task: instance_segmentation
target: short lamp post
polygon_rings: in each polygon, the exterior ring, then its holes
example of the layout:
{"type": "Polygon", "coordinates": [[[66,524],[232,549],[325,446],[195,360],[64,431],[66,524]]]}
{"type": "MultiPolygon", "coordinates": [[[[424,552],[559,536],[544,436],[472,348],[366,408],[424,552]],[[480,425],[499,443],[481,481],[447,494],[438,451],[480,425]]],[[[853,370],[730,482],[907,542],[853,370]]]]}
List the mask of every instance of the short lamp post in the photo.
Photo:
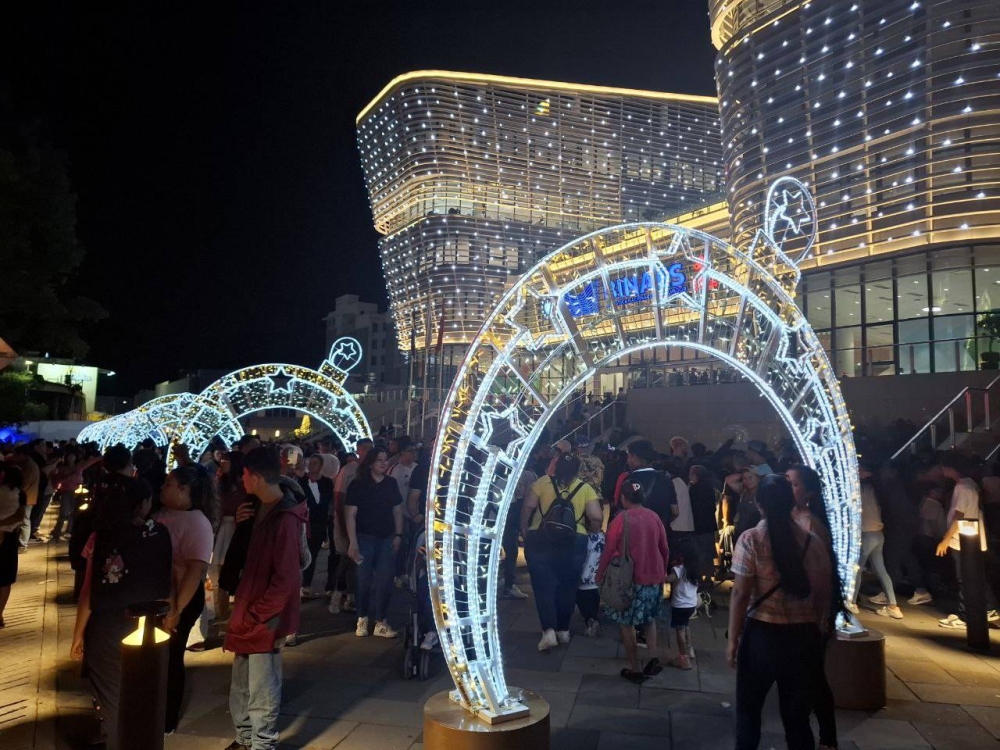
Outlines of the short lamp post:
{"type": "Polygon", "coordinates": [[[962,593],[964,601],[967,630],[967,644],[970,649],[986,651],[990,646],[989,630],[986,605],[986,581],[983,554],[981,550],[979,520],[970,519],[961,521],[959,530],[960,546],[960,562],[962,578],[962,593]]]}
{"type": "Polygon", "coordinates": [[[170,607],[165,600],[132,604],[128,609],[129,616],[137,619],[137,628],[122,640],[121,652],[122,656],[119,721],[119,746],[123,748],[144,748],[150,750],[163,750],[164,738],[169,644],[170,634],[156,626],[157,617],[164,615],[170,607]]]}

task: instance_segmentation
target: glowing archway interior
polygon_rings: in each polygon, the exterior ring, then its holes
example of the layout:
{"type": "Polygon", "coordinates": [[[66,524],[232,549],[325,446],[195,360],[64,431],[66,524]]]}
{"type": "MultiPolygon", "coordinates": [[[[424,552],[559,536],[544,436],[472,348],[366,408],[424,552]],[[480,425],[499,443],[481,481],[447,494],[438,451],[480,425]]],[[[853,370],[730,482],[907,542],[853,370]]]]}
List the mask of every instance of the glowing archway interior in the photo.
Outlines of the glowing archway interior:
{"type": "Polygon", "coordinates": [[[191,456],[198,457],[218,435],[227,445],[236,442],[243,433],[238,419],[257,411],[274,408],[289,408],[304,412],[324,423],[346,447],[365,437],[371,438],[370,426],[358,403],[343,387],[349,372],[362,360],[362,347],[355,338],[341,338],[334,343],[328,356],[317,370],[291,364],[268,364],[252,366],[235,371],[214,382],[198,395],[186,393],[160,397],[124,414],[90,425],[79,434],[78,441],[98,443],[102,449],[120,442],[131,448],[150,436],[160,445],[182,443],[187,444],[191,456]]]}
{"type": "Polygon", "coordinates": [[[544,423],[595,371],[631,352],[670,344],[706,351],[729,364],[753,382],[782,419],[804,458],[822,476],[842,581],[852,588],[860,544],[859,483],[851,427],[835,374],[817,338],[794,299],[799,270],[770,237],[760,236],[745,253],[707,234],[667,224],[641,223],[612,227],[583,237],[548,255],[509,289],[486,321],[470,349],[449,394],[437,438],[433,466],[440,467],[429,488],[435,504],[427,525],[432,554],[429,572],[435,618],[445,657],[458,690],[453,697],[478,716],[490,721],[504,720],[525,711],[506,686],[496,619],[497,574],[502,533],[515,485],[544,423]]]}

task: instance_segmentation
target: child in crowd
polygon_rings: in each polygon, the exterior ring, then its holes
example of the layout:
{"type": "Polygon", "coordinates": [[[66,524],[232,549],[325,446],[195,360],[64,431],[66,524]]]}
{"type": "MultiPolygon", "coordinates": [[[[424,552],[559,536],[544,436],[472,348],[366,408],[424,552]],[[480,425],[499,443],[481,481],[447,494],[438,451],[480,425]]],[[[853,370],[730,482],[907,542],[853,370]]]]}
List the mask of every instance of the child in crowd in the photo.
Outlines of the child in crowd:
{"type": "Polygon", "coordinates": [[[594,637],[599,636],[601,631],[599,619],[600,595],[598,585],[595,579],[596,573],[605,545],[605,535],[601,530],[588,535],[587,556],[581,572],[581,577],[576,596],[576,604],[586,624],[584,632],[585,636],[594,637]]]}
{"type": "Polygon", "coordinates": [[[698,587],[701,577],[701,569],[698,548],[693,538],[686,537],[678,540],[672,550],[672,557],[668,579],[672,586],[671,595],[671,626],[675,631],[678,647],[678,656],[668,662],[671,666],[684,670],[691,670],[690,660],[694,657],[694,650],[690,640],[689,622],[697,607],[699,599],[698,587]]]}

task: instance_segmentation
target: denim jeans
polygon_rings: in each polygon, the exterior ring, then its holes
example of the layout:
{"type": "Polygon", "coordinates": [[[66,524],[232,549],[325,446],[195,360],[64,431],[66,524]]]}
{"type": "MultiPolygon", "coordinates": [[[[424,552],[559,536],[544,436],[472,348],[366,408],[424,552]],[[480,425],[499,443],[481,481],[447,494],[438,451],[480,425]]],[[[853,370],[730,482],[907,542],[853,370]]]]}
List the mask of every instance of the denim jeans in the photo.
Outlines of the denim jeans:
{"type": "Polygon", "coordinates": [[[363,559],[357,570],[357,587],[356,602],[358,618],[367,617],[372,611],[377,622],[385,621],[391,594],[392,578],[394,570],[394,557],[392,551],[392,537],[382,539],[368,535],[358,534],[358,548],[363,559]]]}
{"type": "Polygon", "coordinates": [[[883,555],[884,535],[882,531],[871,531],[862,533],[861,546],[861,554],[855,588],[855,601],[859,589],[862,571],[867,561],[871,561],[873,570],[878,578],[884,593],[891,607],[898,606],[892,582],[886,568],[883,555]]]}
{"type": "Polygon", "coordinates": [[[525,540],[525,552],[536,606],[542,630],[554,629],[561,631],[568,630],[570,621],[576,602],[576,594],[580,576],[587,554],[587,536],[578,532],[572,540],[560,543],[552,543],[546,535],[536,530],[527,532],[525,540]]]}
{"type": "Polygon", "coordinates": [[[282,666],[280,650],[266,653],[236,654],[233,662],[229,704],[238,743],[254,750],[272,750],[277,747],[279,739],[278,719],[281,700],[282,666]]]}

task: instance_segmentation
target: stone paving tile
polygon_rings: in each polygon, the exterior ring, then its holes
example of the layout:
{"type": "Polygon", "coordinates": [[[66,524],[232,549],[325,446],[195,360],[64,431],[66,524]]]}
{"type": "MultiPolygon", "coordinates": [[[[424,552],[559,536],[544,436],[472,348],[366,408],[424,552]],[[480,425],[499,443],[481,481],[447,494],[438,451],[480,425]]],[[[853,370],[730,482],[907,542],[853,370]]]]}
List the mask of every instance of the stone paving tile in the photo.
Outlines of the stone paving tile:
{"type": "Polygon", "coordinates": [[[911,750],[922,749],[931,747],[910,723],[903,721],[868,719],[843,735],[844,739],[855,743],[859,750],[911,750]]]}
{"type": "Polygon", "coordinates": [[[1000,672],[985,666],[981,666],[973,669],[954,667],[948,670],[958,683],[962,685],[977,687],[983,687],[1000,688],[1000,672]]]}
{"type": "Polygon", "coordinates": [[[733,696],[729,694],[716,694],[701,692],[668,690],[660,689],[649,689],[644,685],[641,691],[639,708],[648,710],[684,714],[733,718],[735,709],[733,696]]]}
{"type": "Polygon", "coordinates": [[[547,652],[538,652],[537,647],[537,639],[534,644],[529,647],[517,647],[510,653],[504,651],[504,661],[505,667],[542,671],[557,672],[561,670],[567,655],[566,648],[557,648],[547,652]]]}
{"type": "Polygon", "coordinates": [[[180,727],[176,733],[177,736],[207,737],[228,737],[231,742],[234,738],[234,732],[232,720],[228,710],[228,701],[223,705],[218,706],[180,727]]]}
{"type": "Polygon", "coordinates": [[[966,710],[959,706],[940,703],[919,703],[889,699],[886,707],[878,711],[868,713],[872,718],[896,720],[914,722],[918,721],[930,724],[951,725],[973,725],[975,721],[966,710]]]}
{"type": "Polygon", "coordinates": [[[568,727],[596,731],[606,731],[665,737],[670,736],[670,715],[652,711],[577,704],[574,708],[568,723],[568,727]]]}
{"type": "MultiPolygon", "coordinates": [[[[581,729],[565,728],[552,728],[550,736],[550,750],[596,750],[600,737],[598,732],[581,729]]],[[[523,750],[531,750],[527,748],[523,750]]]]}
{"type": "Polygon", "coordinates": [[[888,669],[886,671],[886,679],[887,699],[906,700],[919,702],[920,700],[912,690],[888,669]]]}
{"type": "Polygon", "coordinates": [[[223,738],[219,737],[197,737],[178,733],[166,738],[164,745],[165,750],[217,750],[225,748],[234,740],[233,736],[223,738]]]}
{"type": "MultiPolygon", "coordinates": [[[[730,750],[734,745],[734,723],[730,721],[720,721],[718,717],[679,713],[671,713],[672,746],[679,749],[694,748],[701,750],[730,750]]],[[[762,744],[766,749],[769,744],[762,744]]]]}
{"type": "Polygon", "coordinates": [[[613,639],[605,637],[595,638],[580,636],[573,639],[567,648],[567,654],[571,656],[583,657],[616,658],[619,645],[617,638],[613,639]]]}
{"type": "Polygon", "coordinates": [[[506,682],[510,685],[533,690],[543,695],[549,691],[576,692],[581,684],[582,674],[578,673],[538,671],[527,669],[513,669],[505,669],[506,682]]]}
{"type": "Polygon", "coordinates": [[[966,705],[962,707],[975,721],[992,734],[995,738],[1000,739],[1000,708],[993,707],[975,706],[966,705]]]}
{"type": "Polygon", "coordinates": [[[947,703],[959,705],[963,704],[1000,707],[1000,689],[975,687],[934,685],[914,683],[908,685],[921,700],[934,703],[947,703]]]}
{"type": "MultiPolygon", "coordinates": [[[[658,675],[649,679],[643,683],[643,689],[650,689],[685,690],[697,691],[701,690],[699,676],[697,668],[685,671],[674,668],[668,666],[658,675]]],[[[618,662],[623,665],[623,662],[618,662]]]]}
{"type": "Polygon", "coordinates": [[[587,657],[566,656],[563,660],[560,672],[566,673],[592,674],[610,676],[620,676],[620,672],[626,665],[623,661],[615,659],[587,657]]]}
{"type": "Polygon", "coordinates": [[[343,720],[334,721],[296,716],[283,716],[279,720],[279,729],[281,741],[285,744],[300,747],[304,746],[324,748],[331,748],[335,746],[355,730],[358,726],[358,722],[343,720]]]}
{"type": "Polygon", "coordinates": [[[730,670],[725,673],[720,673],[704,671],[699,671],[699,679],[700,689],[704,691],[716,693],[735,693],[736,674],[735,670],[730,670]]]}
{"type": "Polygon", "coordinates": [[[414,744],[421,733],[420,729],[401,727],[393,727],[361,723],[336,746],[337,750],[407,750],[414,744]]]}
{"type": "Polygon", "coordinates": [[[574,707],[577,701],[577,695],[573,692],[550,691],[545,692],[544,697],[549,704],[550,710],[550,725],[551,729],[564,728],[567,726],[574,707]]]}
{"type": "Polygon", "coordinates": [[[669,739],[663,737],[635,735],[610,732],[602,732],[597,743],[597,750],[653,750],[669,750],[672,746],[669,739]]]}
{"type": "Polygon", "coordinates": [[[933,662],[929,661],[901,660],[893,660],[888,663],[888,668],[898,677],[905,682],[916,682],[933,684],[958,685],[959,681],[940,666],[933,662]]]}
{"type": "Polygon", "coordinates": [[[577,704],[608,706],[624,708],[639,708],[640,686],[629,681],[619,676],[612,676],[589,674],[584,674],[577,695],[577,704]]]}
{"type": "Polygon", "coordinates": [[[364,697],[354,702],[345,709],[340,718],[361,723],[403,727],[419,728],[423,727],[423,704],[410,703],[398,701],[364,697]]]}
{"type": "Polygon", "coordinates": [[[293,716],[300,715],[317,718],[334,719],[340,718],[349,707],[359,700],[367,696],[369,688],[366,686],[345,684],[335,691],[324,690],[330,684],[323,684],[319,687],[290,700],[282,699],[281,713],[293,716]]]}
{"type": "Polygon", "coordinates": [[[944,726],[914,721],[912,726],[937,750],[984,750],[997,747],[997,740],[990,733],[980,726],[944,726]]]}

